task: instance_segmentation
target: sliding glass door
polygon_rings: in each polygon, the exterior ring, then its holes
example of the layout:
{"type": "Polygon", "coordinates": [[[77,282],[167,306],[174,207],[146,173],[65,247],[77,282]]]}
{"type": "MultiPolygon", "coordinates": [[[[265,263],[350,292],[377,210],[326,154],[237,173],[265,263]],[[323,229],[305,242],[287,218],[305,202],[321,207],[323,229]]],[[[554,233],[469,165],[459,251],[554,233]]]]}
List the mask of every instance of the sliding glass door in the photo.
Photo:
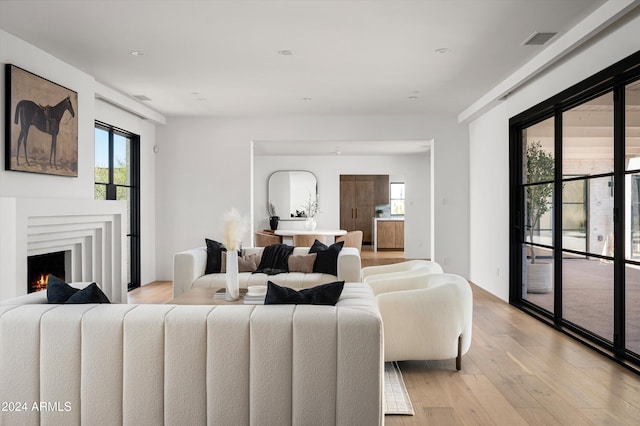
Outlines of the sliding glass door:
{"type": "Polygon", "coordinates": [[[510,302],[553,326],[587,342],[622,362],[630,362],[640,365],[640,53],[619,64],[511,119],[510,124],[511,158],[511,279],[510,302]]]}

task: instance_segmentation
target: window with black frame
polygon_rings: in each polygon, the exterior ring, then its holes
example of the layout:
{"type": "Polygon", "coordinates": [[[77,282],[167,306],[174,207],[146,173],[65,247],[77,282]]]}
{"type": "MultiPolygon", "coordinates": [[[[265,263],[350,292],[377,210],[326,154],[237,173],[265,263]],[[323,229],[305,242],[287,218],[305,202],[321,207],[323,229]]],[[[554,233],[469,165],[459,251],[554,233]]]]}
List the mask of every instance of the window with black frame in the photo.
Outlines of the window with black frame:
{"type": "Polygon", "coordinates": [[[127,201],[128,208],[127,233],[129,239],[127,265],[129,289],[140,287],[140,257],[139,234],[140,197],[139,184],[139,136],[100,122],[96,122],[95,127],[94,199],[99,200],[114,200],[127,201]]]}

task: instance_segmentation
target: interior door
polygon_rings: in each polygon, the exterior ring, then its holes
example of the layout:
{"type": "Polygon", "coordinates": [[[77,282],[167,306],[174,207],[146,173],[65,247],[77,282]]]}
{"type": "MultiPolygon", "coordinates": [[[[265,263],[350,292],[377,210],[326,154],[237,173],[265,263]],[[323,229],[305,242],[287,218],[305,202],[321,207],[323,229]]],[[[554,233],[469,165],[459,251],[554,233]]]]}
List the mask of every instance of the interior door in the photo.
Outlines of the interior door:
{"type": "Polygon", "coordinates": [[[340,228],[349,231],[356,230],[355,216],[356,202],[356,195],[355,176],[349,175],[340,175],[340,228]]]}
{"type": "Polygon", "coordinates": [[[360,176],[356,178],[356,205],[355,228],[363,232],[363,243],[372,243],[372,222],[375,214],[374,193],[375,176],[360,176]]]}

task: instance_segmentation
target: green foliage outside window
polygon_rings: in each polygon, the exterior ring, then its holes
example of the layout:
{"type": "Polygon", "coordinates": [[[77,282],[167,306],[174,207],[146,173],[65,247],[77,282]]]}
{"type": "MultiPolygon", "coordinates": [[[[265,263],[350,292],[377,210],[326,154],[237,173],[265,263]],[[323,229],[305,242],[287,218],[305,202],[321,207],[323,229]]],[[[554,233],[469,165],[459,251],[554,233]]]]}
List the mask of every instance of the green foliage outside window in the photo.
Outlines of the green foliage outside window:
{"type": "MultiPolygon", "coordinates": [[[[94,199],[99,200],[106,200],[106,188],[109,181],[109,168],[96,166],[94,170],[94,179],[95,183],[94,188],[94,199]]],[[[126,165],[124,161],[118,161],[119,164],[114,169],[114,182],[121,183],[128,183],[128,173],[126,165]]],[[[126,188],[117,188],[117,200],[127,200],[126,192],[126,188]]]]}
{"type": "MultiPolygon", "coordinates": [[[[536,141],[527,145],[526,154],[526,183],[552,182],[554,179],[554,160],[551,154],[543,150],[540,142],[536,141]]],[[[549,202],[553,192],[553,185],[550,183],[527,186],[526,191],[526,209],[528,222],[527,225],[529,232],[530,242],[533,242],[533,234],[539,223],[541,216],[547,212],[551,206],[549,202]]],[[[532,263],[535,263],[535,251],[531,246],[531,257],[532,263]]]]}

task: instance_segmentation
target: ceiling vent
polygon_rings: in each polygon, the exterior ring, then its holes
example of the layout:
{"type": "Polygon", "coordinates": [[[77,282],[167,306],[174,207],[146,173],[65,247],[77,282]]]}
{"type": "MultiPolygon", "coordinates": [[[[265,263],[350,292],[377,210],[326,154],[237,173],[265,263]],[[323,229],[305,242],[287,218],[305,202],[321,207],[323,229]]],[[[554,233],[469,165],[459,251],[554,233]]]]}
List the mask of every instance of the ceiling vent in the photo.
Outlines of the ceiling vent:
{"type": "Polygon", "coordinates": [[[133,95],[134,98],[140,101],[149,101],[152,100],[148,97],[144,95],[133,95]]]}
{"type": "Polygon", "coordinates": [[[535,32],[525,40],[522,44],[525,45],[544,45],[552,38],[558,33],[554,32],[535,32]]]}

